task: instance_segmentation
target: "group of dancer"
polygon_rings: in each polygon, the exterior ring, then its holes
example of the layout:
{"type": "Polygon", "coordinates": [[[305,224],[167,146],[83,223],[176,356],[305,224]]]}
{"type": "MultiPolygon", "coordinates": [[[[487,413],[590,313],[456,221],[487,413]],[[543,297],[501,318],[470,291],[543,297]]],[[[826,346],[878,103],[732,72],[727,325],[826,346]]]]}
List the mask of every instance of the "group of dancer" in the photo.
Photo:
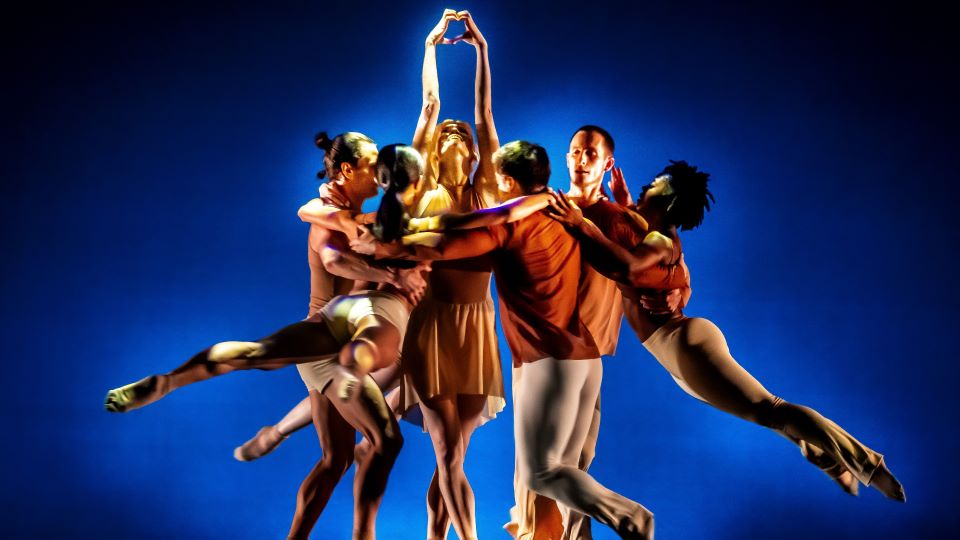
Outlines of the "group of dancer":
{"type": "Polygon", "coordinates": [[[614,139],[606,130],[590,124],[574,130],[566,159],[571,184],[565,194],[548,190],[551,166],[544,148],[523,140],[500,145],[492,114],[490,69],[486,41],[469,12],[447,10],[425,40],[422,110],[410,145],[392,144],[379,149],[371,138],[357,132],[315,138],[325,157],[319,197],[300,208],[299,217],[310,224],[308,241],[311,293],[308,317],[257,341],[225,341],[199,352],[179,368],[109,391],[105,408],[121,413],[153,403],[177,388],[241,369],[273,369],[296,364],[308,394],[276,425],[265,427],[235,451],[235,458],[247,462],[268,454],[293,432],[313,422],[324,454],[300,486],[289,538],[307,538],[339,480],[355,461],[353,537],[374,539],[376,514],[402,441],[398,417],[421,424],[432,440],[437,465],[427,493],[427,539],[446,538],[451,524],[460,539],[477,538],[475,501],[463,465],[474,430],[506,406],[490,285],[491,273],[497,282],[502,326],[512,357],[516,505],[505,528],[517,539],[590,538],[590,518],[610,527],[622,538],[653,538],[653,514],[642,505],[608,489],[589,474],[600,426],[601,355],[614,355],[624,316],[643,344],[686,393],[721,410],[776,431],[798,445],[803,455],[853,496],[864,483],[901,502],[905,494],[879,454],[812,409],[784,401],[770,393],[731,357],[722,332],[709,320],[684,316],[691,286],[677,231],[698,228],[713,198],[707,186],[710,175],[682,161],[669,163],[633,201],[622,172],[614,166],[614,139]],[[463,41],[477,50],[475,123],[439,119],[440,98],[436,62],[437,46],[463,41]],[[384,194],[376,214],[362,214],[361,205],[379,190],[384,194]],[[464,21],[466,33],[453,39],[443,37],[451,21],[464,21]],[[610,170],[613,201],[606,195],[602,181],[610,170]]]}

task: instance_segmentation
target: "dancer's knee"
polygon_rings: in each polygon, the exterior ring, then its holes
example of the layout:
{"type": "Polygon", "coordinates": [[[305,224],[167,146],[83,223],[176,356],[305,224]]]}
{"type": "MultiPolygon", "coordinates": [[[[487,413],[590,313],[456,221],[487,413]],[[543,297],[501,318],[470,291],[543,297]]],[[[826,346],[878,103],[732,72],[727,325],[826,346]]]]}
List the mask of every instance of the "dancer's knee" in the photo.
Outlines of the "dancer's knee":
{"type": "Polygon", "coordinates": [[[336,451],[327,453],[325,452],[320,462],[320,467],[341,476],[352,466],[354,459],[353,451],[352,447],[350,452],[336,451]]]}
{"type": "Polygon", "coordinates": [[[372,445],[372,450],[379,454],[393,457],[397,456],[402,448],[404,441],[398,426],[392,426],[387,429],[376,438],[372,445]]]}
{"type": "Polygon", "coordinates": [[[437,464],[440,473],[445,474],[462,469],[464,462],[463,450],[459,446],[443,445],[437,448],[437,464]]]}
{"type": "Polygon", "coordinates": [[[213,362],[222,362],[237,359],[245,359],[258,357],[263,355],[266,349],[263,344],[255,342],[247,342],[230,341],[218,343],[211,347],[208,355],[208,359],[213,362]]]}

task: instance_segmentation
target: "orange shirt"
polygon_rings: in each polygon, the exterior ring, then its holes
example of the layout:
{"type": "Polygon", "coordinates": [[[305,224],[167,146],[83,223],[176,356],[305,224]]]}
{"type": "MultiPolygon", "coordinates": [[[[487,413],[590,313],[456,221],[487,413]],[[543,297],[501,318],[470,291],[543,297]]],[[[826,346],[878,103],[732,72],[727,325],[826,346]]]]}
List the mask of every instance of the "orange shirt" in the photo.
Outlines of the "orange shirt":
{"type": "MultiPolygon", "coordinates": [[[[602,355],[615,355],[623,316],[622,295],[616,283],[598,272],[584,259],[579,289],[580,307],[580,316],[591,333],[602,355]]],[[[601,231],[616,242],[617,238],[626,235],[621,229],[627,228],[626,233],[639,234],[639,239],[643,238],[642,233],[634,233],[631,227],[636,226],[623,212],[623,208],[606,200],[600,200],[587,207],[581,206],[584,216],[594,222],[601,231]]]]}
{"type": "Polygon", "coordinates": [[[501,308],[501,322],[516,366],[550,356],[557,359],[585,359],[598,358],[600,353],[590,332],[580,318],[578,292],[581,270],[579,244],[561,224],[538,212],[520,221],[488,229],[498,246],[492,253],[494,271],[501,308]]]}

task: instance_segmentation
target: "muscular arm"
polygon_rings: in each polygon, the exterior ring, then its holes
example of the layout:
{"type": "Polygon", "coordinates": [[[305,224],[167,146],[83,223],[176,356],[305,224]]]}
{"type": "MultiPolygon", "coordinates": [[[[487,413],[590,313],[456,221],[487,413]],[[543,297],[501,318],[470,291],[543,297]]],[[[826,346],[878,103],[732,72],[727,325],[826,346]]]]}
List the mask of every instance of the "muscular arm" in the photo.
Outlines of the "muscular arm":
{"type": "Polygon", "coordinates": [[[324,204],[320,199],[316,198],[309,201],[298,209],[298,217],[303,221],[326,229],[341,232],[353,238],[356,234],[357,224],[354,218],[355,213],[351,211],[324,204]]]}
{"type": "Polygon", "coordinates": [[[464,11],[459,14],[464,21],[469,35],[468,40],[475,46],[477,59],[475,82],[475,124],[479,153],[479,163],[474,178],[474,184],[485,206],[493,206],[499,202],[499,192],[497,188],[492,156],[499,148],[499,141],[492,112],[491,72],[487,43],[469,12],[464,11]]]}
{"type": "Polygon", "coordinates": [[[467,231],[454,231],[440,235],[427,233],[420,233],[426,240],[422,243],[410,243],[418,241],[415,234],[413,240],[405,236],[404,243],[392,243],[388,244],[376,243],[374,253],[377,258],[399,259],[423,261],[428,260],[443,260],[467,258],[483,255],[490,252],[499,247],[499,243],[495,236],[487,229],[478,229],[467,231]]]}
{"type": "MultiPolygon", "coordinates": [[[[422,68],[422,107],[411,145],[421,154],[428,163],[431,158],[431,145],[437,125],[440,107],[439,86],[436,59],[436,46],[444,40],[443,36],[450,21],[456,19],[456,12],[448,8],[443,14],[440,20],[427,36],[424,45],[424,56],[422,68]]],[[[435,188],[436,179],[429,175],[424,175],[418,187],[417,201],[426,192],[435,188]]]]}
{"type": "Polygon", "coordinates": [[[547,207],[552,196],[547,193],[519,197],[503,204],[466,213],[453,213],[425,218],[412,218],[407,227],[414,232],[443,231],[480,228],[513,222],[524,218],[547,207]]]}
{"type": "Polygon", "coordinates": [[[396,273],[390,269],[373,266],[366,262],[362,257],[327,246],[320,253],[322,262],[325,269],[332,274],[349,279],[392,284],[396,285],[396,273]]]}
{"type": "Polygon", "coordinates": [[[348,247],[332,238],[328,231],[316,234],[311,234],[310,239],[311,249],[320,254],[321,262],[326,270],[330,273],[347,279],[397,284],[396,274],[393,270],[372,265],[362,258],[350,252],[348,247]]]}
{"type": "Polygon", "coordinates": [[[644,283],[636,282],[635,275],[665,260],[666,252],[662,247],[656,247],[646,244],[641,244],[632,252],[610,240],[589,219],[583,219],[573,231],[581,242],[581,248],[588,263],[604,276],[620,283],[634,287],[643,287],[644,283]]]}
{"type": "Polygon", "coordinates": [[[426,156],[429,144],[433,137],[438,122],[440,106],[439,87],[436,60],[436,45],[428,41],[425,45],[422,73],[422,83],[423,91],[421,111],[411,145],[423,155],[426,156]]]}

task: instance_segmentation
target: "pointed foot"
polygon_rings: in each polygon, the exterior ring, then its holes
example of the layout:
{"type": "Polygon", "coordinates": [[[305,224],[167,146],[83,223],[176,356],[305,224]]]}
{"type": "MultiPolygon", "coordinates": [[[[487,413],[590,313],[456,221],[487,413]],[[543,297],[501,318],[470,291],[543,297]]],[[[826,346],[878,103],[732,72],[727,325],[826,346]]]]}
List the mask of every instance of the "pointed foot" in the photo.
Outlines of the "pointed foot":
{"type": "Polygon", "coordinates": [[[235,449],[233,455],[236,460],[243,462],[253,461],[262,457],[268,454],[278,447],[287,437],[282,434],[275,426],[265,426],[259,430],[255,436],[243,444],[235,449]]]}

